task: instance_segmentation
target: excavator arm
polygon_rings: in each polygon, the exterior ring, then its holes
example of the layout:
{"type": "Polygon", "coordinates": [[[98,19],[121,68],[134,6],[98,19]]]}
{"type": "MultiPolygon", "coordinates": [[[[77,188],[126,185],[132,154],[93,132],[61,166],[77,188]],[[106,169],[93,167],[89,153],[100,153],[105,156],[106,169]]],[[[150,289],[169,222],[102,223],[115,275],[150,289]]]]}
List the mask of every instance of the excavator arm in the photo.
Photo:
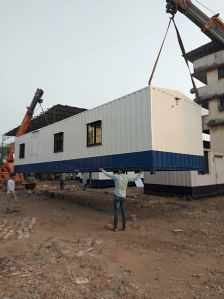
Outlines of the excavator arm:
{"type": "Polygon", "coordinates": [[[171,13],[173,16],[178,10],[182,13],[189,19],[199,27],[203,33],[207,35],[211,40],[220,44],[224,49],[224,22],[219,18],[219,14],[216,15],[210,18],[191,2],[191,0],[166,0],[167,3],[166,8],[167,13],[171,13]]]}

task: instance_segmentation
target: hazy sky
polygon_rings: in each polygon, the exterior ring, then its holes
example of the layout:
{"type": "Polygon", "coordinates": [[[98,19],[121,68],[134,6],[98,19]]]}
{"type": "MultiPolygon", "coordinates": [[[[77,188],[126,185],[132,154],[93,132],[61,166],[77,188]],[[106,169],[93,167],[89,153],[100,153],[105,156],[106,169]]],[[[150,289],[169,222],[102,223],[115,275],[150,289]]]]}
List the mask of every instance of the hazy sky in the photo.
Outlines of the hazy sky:
{"type": "MultiPolygon", "coordinates": [[[[44,110],[56,104],[61,104],[87,108],[91,108],[137,90],[146,86],[157,54],[162,41],[169,18],[165,11],[166,0],[38,0],[0,0],[0,34],[1,38],[0,57],[0,135],[20,124],[28,106],[37,88],[42,88],[44,92],[44,110]]],[[[153,81],[153,85],[179,90],[189,96],[191,84],[185,63],[181,55],[173,28],[171,28],[153,81]]],[[[189,51],[210,40],[181,13],[177,13],[176,19],[185,44],[186,50],[189,51]]],[[[224,0],[199,0],[206,6],[224,17],[224,0]]],[[[211,16],[212,14],[199,5],[196,1],[191,1],[211,16]]],[[[41,112],[40,107],[35,113],[37,114],[41,112]]]]}

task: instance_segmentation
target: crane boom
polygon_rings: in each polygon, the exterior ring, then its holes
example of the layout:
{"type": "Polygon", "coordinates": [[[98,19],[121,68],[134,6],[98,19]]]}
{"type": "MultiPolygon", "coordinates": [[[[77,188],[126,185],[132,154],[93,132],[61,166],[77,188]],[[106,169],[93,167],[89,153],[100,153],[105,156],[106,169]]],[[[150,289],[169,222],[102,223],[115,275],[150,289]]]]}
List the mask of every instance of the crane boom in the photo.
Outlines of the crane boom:
{"type": "Polygon", "coordinates": [[[224,47],[224,22],[219,18],[219,14],[215,15],[214,16],[210,18],[189,0],[166,0],[167,4],[167,12],[172,14],[174,15],[175,14],[177,10],[184,14],[184,15],[199,27],[203,33],[207,35],[211,40],[218,43],[222,45],[223,49],[224,47]]]}
{"type": "MultiPolygon", "coordinates": [[[[35,108],[37,104],[38,103],[42,104],[43,100],[41,98],[43,94],[43,90],[38,88],[36,91],[34,96],[29,107],[27,107],[27,110],[25,115],[22,121],[20,126],[17,131],[16,136],[17,137],[21,136],[21,135],[25,134],[32,119],[35,108]]],[[[14,143],[10,145],[10,147],[7,158],[5,162],[1,167],[0,165],[0,182],[3,181],[9,177],[10,172],[13,172],[14,168],[14,157],[15,147],[14,143]]],[[[21,180],[22,176],[18,175],[17,175],[16,179],[17,181],[21,180]]]]}
{"type": "Polygon", "coordinates": [[[39,103],[41,104],[43,101],[41,98],[44,92],[43,91],[43,90],[38,88],[36,91],[31,103],[29,107],[27,107],[27,111],[19,128],[16,134],[16,137],[18,137],[24,134],[26,131],[29,125],[33,115],[35,108],[38,102],[39,103]]]}

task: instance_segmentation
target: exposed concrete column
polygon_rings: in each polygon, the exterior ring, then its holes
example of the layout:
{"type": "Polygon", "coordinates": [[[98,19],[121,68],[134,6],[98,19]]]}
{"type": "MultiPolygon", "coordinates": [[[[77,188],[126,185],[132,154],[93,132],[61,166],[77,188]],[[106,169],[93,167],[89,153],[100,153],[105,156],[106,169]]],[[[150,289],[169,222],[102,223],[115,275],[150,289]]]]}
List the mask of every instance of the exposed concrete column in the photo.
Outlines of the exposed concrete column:
{"type": "Polygon", "coordinates": [[[198,59],[193,62],[194,68],[194,73],[196,78],[202,77],[204,78],[206,76],[207,85],[203,86],[198,89],[199,94],[199,98],[195,100],[200,104],[203,104],[203,102],[207,102],[208,104],[209,113],[207,117],[206,124],[209,129],[210,133],[211,141],[211,148],[215,151],[224,152],[224,110],[220,105],[220,100],[224,95],[224,78],[219,78],[218,73],[219,68],[224,68],[224,50],[221,50],[198,59]]]}

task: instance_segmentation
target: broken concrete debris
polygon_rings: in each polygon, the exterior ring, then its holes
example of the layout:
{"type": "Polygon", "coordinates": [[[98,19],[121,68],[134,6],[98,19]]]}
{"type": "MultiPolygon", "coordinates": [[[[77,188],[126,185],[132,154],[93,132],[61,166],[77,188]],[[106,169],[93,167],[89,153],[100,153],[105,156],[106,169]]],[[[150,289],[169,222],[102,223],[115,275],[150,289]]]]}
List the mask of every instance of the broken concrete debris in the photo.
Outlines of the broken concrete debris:
{"type": "Polygon", "coordinates": [[[24,238],[25,239],[30,237],[31,230],[36,222],[36,218],[34,217],[26,217],[20,221],[16,221],[12,219],[1,219],[0,217],[0,240],[2,239],[4,240],[16,238],[16,239],[20,240],[24,238]]]}

